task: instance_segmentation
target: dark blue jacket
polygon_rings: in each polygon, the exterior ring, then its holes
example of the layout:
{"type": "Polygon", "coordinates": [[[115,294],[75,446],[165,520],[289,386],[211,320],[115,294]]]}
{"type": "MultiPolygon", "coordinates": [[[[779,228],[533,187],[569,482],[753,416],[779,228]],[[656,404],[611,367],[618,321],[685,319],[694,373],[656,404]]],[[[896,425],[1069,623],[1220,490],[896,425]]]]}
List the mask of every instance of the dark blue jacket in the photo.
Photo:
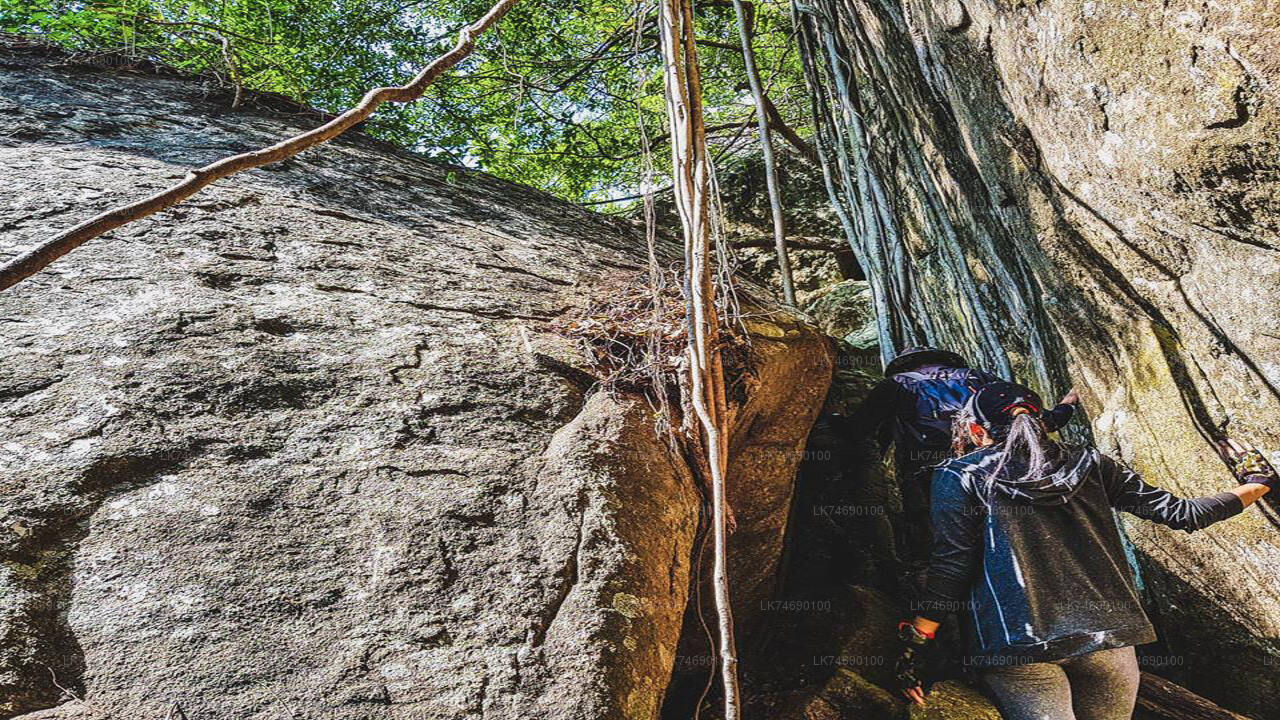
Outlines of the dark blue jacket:
{"type": "Polygon", "coordinates": [[[966,627],[970,663],[979,667],[1022,662],[1045,662],[1099,650],[1153,642],[1156,635],[1139,602],[1113,511],[1122,511],[1190,533],[1238,513],[1244,508],[1239,498],[1229,491],[1197,499],[1182,499],[1154,486],[1091,447],[1059,446],[1049,472],[1019,484],[1008,481],[1025,474],[1025,466],[1013,461],[999,473],[1000,482],[989,483],[1001,453],[998,445],[943,463],[933,474],[931,514],[934,538],[925,594],[916,613],[938,622],[954,611],[966,627]]]}

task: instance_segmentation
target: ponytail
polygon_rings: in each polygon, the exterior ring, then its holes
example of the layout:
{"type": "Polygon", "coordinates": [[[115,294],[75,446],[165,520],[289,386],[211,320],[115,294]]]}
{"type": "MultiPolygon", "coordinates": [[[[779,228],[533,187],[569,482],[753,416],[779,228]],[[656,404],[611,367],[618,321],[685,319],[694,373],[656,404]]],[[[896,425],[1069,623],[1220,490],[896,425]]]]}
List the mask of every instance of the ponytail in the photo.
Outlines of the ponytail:
{"type": "Polygon", "coordinates": [[[1020,478],[1004,481],[1018,483],[1037,478],[1041,476],[1048,462],[1048,439],[1042,422],[1039,416],[1028,411],[1016,412],[1021,408],[1015,408],[1014,417],[1004,441],[998,464],[988,475],[987,482],[988,498],[1000,474],[1010,459],[1017,457],[1025,457],[1027,470],[1020,478]]]}
{"type": "Polygon", "coordinates": [[[1042,399],[1031,389],[1019,384],[996,381],[982,386],[967,402],[962,412],[957,413],[953,430],[953,444],[959,450],[962,439],[967,441],[967,430],[970,423],[975,423],[983,427],[996,443],[984,457],[980,464],[985,472],[984,500],[990,505],[997,484],[1018,485],[1028,483],[1037,483],[1044,477],[1052,455],[1056,457],[1058,447],[1049,440],[1041,416],[1042,399]],[[1010,460],[1026,461],[1026,472],[1017,478],[1001,478],[1010,460]],[[994,466],[989,470],[985,469],[989,460],[994,466]]]}

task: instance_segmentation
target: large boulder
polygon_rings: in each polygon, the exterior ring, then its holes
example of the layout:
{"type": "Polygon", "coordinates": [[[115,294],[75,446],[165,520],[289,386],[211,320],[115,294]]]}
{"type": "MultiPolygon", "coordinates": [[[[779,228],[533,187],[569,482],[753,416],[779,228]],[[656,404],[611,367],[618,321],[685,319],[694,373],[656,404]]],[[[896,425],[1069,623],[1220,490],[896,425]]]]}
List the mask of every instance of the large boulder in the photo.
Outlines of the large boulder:
{"type": "MultiPolygon", "coordinates": [[[[655,433],[652,409],[640,396],[599,392],[575,345],[554,332],[551,322],[600,297],[603,280],[642,273],[644,241],[629,227],[525,188],[352,136],[284,163],[220,182],[189,202],[101,237],[0,297],[0,715],[37,717],[434,718],[654,718],[671,674],[689,587],[700,496],[688,467],[655,433]]],[[[51,57],[0,53],[0,224],[6,256],[115,203],[143,195],[220,156],[270,143],[317,122],[313,114],[260,97],[234,113],[182,78],[77,69],[51,57]]],[[[826,389],[832,365],[827,343],[810,327],[778,311],[758,322],[749,361],[754,378],[733,430],[738,531],[734,548],[744,598],[765,593],[777,563],[798,453],[826,389]]]]}
{"type": "MultiPolygon", "coordinates": [[[[841,56],[850,62],[821,72],[833,103],[823,123],[826,157],[841,162],[835,199],[858,232],[852,235],[891,338],[897,347],[926,341],[950,345],[993,371],[1030,380],[1050,396],[1077,385],[1098,443],[1156,484],[1188,497],[1221,491],[1235,483],[1211,447],[1223,433],[1254,441],[1271,453],[1280,447],[1280,336],[1274,331],[1280,272],[1280,7],[1268,0],[1225,3],[1043,0],[819,0],[801,7],[822,64],[841,56]]],[[[1193,536],[1125,517],[1152,615],[1165,644],[1148,650],[1149,670],[1165,673],[1229,708],[1267,718],[1280,718],[1280,571],[1280,504],[1266,501],[1243,516],[1193,536]]]]}

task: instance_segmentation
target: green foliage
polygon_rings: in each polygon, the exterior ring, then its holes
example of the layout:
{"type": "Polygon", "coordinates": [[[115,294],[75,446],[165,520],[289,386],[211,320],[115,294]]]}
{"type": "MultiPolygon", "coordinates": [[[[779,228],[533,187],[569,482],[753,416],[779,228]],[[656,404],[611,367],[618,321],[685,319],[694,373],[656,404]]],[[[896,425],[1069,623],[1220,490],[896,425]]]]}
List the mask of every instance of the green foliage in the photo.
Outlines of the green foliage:
{"type": "MultiPolygon", "coordinates": [[[[629,0],[522,0],[454,73],[438,82],[424,100],[405,106],[385,106],[368,125],[370,134],[577,200],[601,200],[630,194],[638,186],[643,160],[640,123],[657,142],[665,139],[655,4],[635,5],[629,0]]],[[[478,0],[0,0],[0,31],[34,35],[76,51],[121,53],[242,84],[247,89],[276,92],[332,113],[350,106],[371,87],[406,82],[419,67],[454,44],[457,29],[482,15],[490,3],[478,0]]],[[[716,130],[722,152],[754,149],[752,117],[732,6],[727,0],[707,0],[698,7],[699,45],[709,126],[716,130]]],[[[805,114],[802,82],[784,0],[757,0],[755,16],[757,56],[770,97],[794,127],[805,114]]],[[[653,158],[659,172],[669,163],[666,145],[655,144],[653,158]]]]}

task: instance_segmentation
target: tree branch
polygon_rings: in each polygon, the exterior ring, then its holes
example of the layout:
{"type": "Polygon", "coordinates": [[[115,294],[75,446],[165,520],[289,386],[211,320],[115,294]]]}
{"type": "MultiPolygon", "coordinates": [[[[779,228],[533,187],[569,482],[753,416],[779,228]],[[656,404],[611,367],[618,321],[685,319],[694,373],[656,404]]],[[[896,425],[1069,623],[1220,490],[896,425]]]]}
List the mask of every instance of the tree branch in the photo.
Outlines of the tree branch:
{"type": "Polygon", "coordinates": [[[1151,673],[1142,672],[1137,703],[1139,707],[1159,717],[1174,720],[1247,720],[1244,716],[1225,709],[1187,689],[1151,673]]]}
{"type": "Polygon", "coordinates": [[[510,10],[517,0],[499,0],[480,19],[460,31],[456,45],[448,52],[436,58],[423,68],[410,83],[400,86],[377,88],[369,91],[358,104],[325,124],[267,147],[223,159],[192,171],[180,182],[166,189],[132,203],[107,211],[56,236],[4,264],[0,269],[0,291],[10,288],[86,242],[106,232],[173,206],[218,180],[247,170],[287,159],[307,149],[329,141],[370,117],[379,106],[387,102],[406,103],[420,98],[429,85],[472,52],[476,37],[490,28],[510,10]]]}
{"type": "Polygon", "coordinates": [[[217,34],[221,36],[228,36],[265,46],[273,46],[277,43],[256,38],[227,30],[219,26],[199,21],[170,21],[162,19],[158,19],[139,13],[130,15],[118,12],[108,12],[107,14],[122,18],[145,22],[152,25],[168,27],[189,27],[200,28],[217,34]]]}
{"type": "MultiPolygon", "coordinates": [[[[694,41],[697,45],[727,50],[737,53],[742,52],[739,46],[719,41],[702,38],[694,41]]],[[[646,39],[658,40],[658,35],[646,34],[642,36],[646,39]]]]}
{"type": "Polygon", "coordinates": [[[815,149],[792,128],[787,123],[766,93],[762,97],[762,102],[771,128],[777,129],[782,136],[799,152],[802,157],[813,165],[817,166],[819,161],[815,149]]]}

